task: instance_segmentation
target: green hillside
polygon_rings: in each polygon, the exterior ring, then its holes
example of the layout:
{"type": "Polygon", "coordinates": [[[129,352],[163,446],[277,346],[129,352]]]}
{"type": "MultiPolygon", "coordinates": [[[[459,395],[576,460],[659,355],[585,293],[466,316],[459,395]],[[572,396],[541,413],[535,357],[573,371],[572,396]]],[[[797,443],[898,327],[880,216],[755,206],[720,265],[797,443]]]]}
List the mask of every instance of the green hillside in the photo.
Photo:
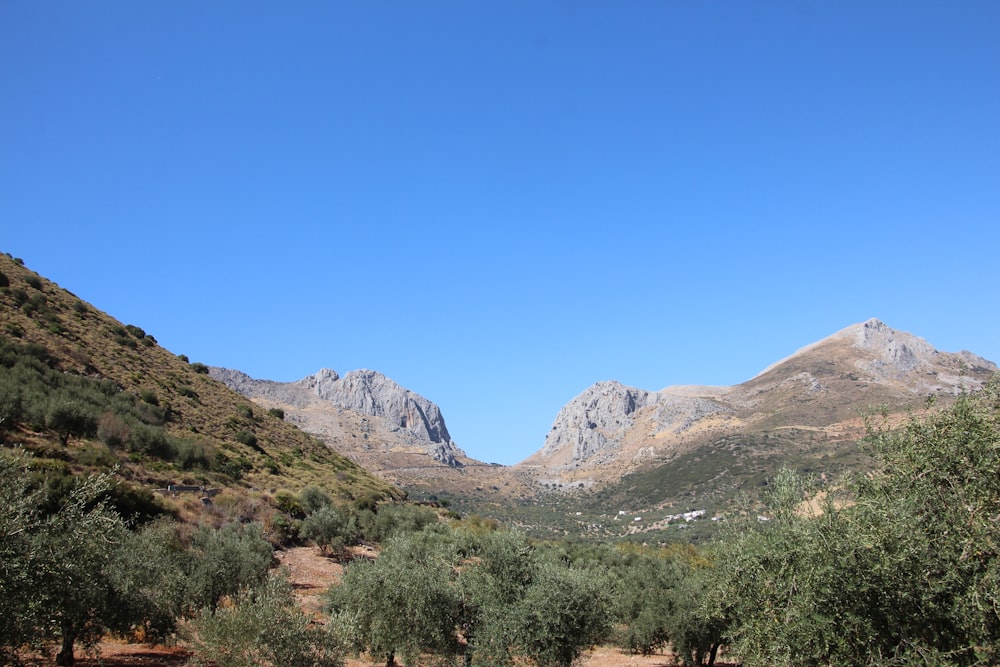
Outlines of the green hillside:
{"type": "MultiPolygon", "coordinates": [[[[121,323],[24,266],[21,260],[0,254],[0,441],[6,447],[21,446],[35,454],[37,466],[62,475],[112,470],[123,485],[146,498],[152,490],[180,484],[220,490],[214,505],[227,507],[247,518],[263,518],[282,498],[314,485],[343,500],[398,498],[402,493],[285,421],[280,413],[264,411],[209,377],[206,365],[164,349],[138,325],[121,323]]],[[[181,514],[200,511],[199,494],[182,494],[158,502],[181,514]]]]}

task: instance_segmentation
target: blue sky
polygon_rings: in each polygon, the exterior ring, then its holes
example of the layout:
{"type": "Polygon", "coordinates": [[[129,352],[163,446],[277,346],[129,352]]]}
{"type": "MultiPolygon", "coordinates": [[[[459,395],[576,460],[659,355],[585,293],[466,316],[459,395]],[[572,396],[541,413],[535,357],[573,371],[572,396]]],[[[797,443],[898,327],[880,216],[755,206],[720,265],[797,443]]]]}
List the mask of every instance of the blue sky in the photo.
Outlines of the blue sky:
{"type": "Polygon", "coordinates": [[[613,379],[652,391],[672,384],[736,384],[803,346],[873,316],[947,351],[967,349],[1000,362],[1000,268],[1000,1],[863,2],[666,0],[618,2],[489,1],[271,2],[66,2],[0,1],[0,248],[116,318],[142,327],[175,353],[273,380],[295,380],[323,368],[374,368],[440,405],[455,441],[475,458],[512,464],[539,449],[560,407],[596,381],[613,379]]]}

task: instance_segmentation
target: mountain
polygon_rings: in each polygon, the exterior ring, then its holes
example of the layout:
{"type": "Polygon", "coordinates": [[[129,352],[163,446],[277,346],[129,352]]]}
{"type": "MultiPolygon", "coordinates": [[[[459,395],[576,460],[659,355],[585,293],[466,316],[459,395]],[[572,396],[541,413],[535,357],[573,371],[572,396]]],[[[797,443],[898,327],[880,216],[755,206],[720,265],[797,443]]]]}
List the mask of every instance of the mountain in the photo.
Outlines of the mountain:
{"type": "Polygon", "coordinates": [[[323,369],[298,381],[286,383],[254,379],[239,370],[212,367],[209,373],[232,389],[264,406],[283,410],[288,421],[317,436],[368,469],[388,472],[402,468],[439,465],[458,469],[473,461],[452,441],[439,407],[427,399],[399,385],[381,373],[365,369],[347,372],[343,377],[331,369],[323,369]]]}
{"type": "Polygon", "coordinates": [[[794,433],[808,433],[810,441],[823,441],[830,446],[813,448],[827,456],[837,443],[852,442],[862,433],[859,411],[884,408],[892,412],[921,407],[931,396],[945,401],[961,392],[976,390],[998,369],[994,363],[968,352],[950,353],[938,351],[920,337],[893,329],[876,318],[848,327],[783,359],[742,384],[727,387],[677,386],[654,391],[631,388],[616,382],[598,382],[562,407],[541,449],[516,467],[539,480],[589,484],[606,483],[650,464],[661,465],[705,446],[737,438],[761,439],[794,433]]]}
{"type": "Polygon", "coordinates": [[[22,261],[0,253],[0,443],[27,447],[52,468],[71,472],[113,470],[123,482],[145,490],[175,485],[218,488],[233,495],[225,506],[254,514],[265,509],[284,491],[295,494],[308,485],[320,486],[336,498],[400,497],[402,492],[276,415],[255,409],[245,398],[209,376],[208,366],[168,351],[138,325],[122,323],[24,266],[22,261]]]}

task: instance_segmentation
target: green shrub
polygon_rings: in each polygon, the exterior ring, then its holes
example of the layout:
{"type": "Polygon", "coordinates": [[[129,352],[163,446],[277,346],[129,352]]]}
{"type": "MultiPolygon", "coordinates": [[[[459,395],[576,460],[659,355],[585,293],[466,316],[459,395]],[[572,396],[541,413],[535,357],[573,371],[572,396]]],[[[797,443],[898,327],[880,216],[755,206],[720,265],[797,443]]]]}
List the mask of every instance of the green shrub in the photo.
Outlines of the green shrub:
{"type": "Polygon", "coordinates": [[[189,398],[193,400],[198,400],[199,396],[195,390],[191,387],[187,385],[180,385],[176,387],[177,393],[185,397],[189,398]]]}
{"type": "Polygon", "coordinates": [[[199,362],[195,362],[190,364],[190,366],[194,372],[201,374],[209,374],[209,368],[206,364],[199,362]]]}
{"type": "Polygon", "coordinates": [[[252,432],[245,430],[240,430],[235,435],[235,439],[239,442],[252,448],[257,448],[258,444],[257,437],[252,432]]]}
{"type": "Polygon", "coordinates": [[[237,406],[237,414],[241,417],[247,419],[252,419],[254,415],[253,410],[251,406],[247,404],[241,404],[237,406]]]}
{"type": "Polygon", "coordinates": [[[146,389],[142,391],[140,395],[140,399],[144,402],[151,405],[155,406],[159,406],[159,400],[157,395],[154,391],[146,389]]]}
{"type": "Polygon", "coordinates": [[[282,512],[293,518],[301,519],[305,517],[305,510],[298,496],[288,491],[282,490],[277,493],[274,499],[276,507],[282,512]]]}
{"type": "Polygon", "coordinates": [[[25,279],[26,284],[37,290],[42,290],[42,283],[39,277],[34,275],[27,275],[25,279]]]}
{"type": "Polygon", "coordinates": [[[212,461],[213,455],[210,445],[197,441],[185,439],[178,439],[174,441],[174,460],[182,469],[189,470],[196,468],[208,470],[212,468],[212,461]]]}
{"type": "Polygon", "coordinates": [[[332,504],[332,500],[326,492],[318,487],[314,486],[306,486],[300,494],[301,504],[305,511],[310,514],[317,512],[319,510],[332,504]]]}
{"type": "Polygon", "coordinates": [[[125,330],[133,336],[138,339],[145,338],[146,334],[145,334],[144,330],[137,326],[130,324],[125,325],[125,330]]]}
{"type": "Polygon", "coordinates": [[[181,362],[187,363],[189,362],[189,358],[184,354],[180,354],[176,356],[181,362]]]}
{"type": "Polygon", "coordinates": [[[252,465],[244,459],[234,461],[223,455],[216,455],[211,466],[212,471],[225,475],[236,481],[240,480],[246,472],[252,469],[252,465]]]}
{"type": "Polygon", "coordinates": [[[283,409],[279,408],[270,408],[267,413],[271,416],[281,420],[285,420],[285,413],[283,409]]]}

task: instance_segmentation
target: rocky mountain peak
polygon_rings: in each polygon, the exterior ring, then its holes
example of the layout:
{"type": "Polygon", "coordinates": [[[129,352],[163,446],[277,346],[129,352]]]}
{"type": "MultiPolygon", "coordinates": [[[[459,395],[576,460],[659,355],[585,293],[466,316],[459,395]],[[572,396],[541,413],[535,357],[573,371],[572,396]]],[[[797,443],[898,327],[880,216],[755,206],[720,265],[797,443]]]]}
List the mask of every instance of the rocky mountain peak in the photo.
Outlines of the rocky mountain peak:
{"type": "Polygon", "coordinates": [[[451,466],[459,465],[457,457],[465,455],[452,440],[438,406],[422,396],[403,387],[379,372],[363,369],[347,372],[343,377],[331,369],[325,368],[296,382],[285,383],[254,379],[239,371],[221,368],[211,368],[212,376],[249,398],[265,399],[294,412],[291,416],[307,431],[316,432],[310,425],[316,420],[325,423],[329,417],[321,415],[330,410],[345,410],[365,416],[378,418],[385,432],[400,440],[400,445],[418,445],[436,461],[451,466]]]}
{"type": "Polygon", "coordinates": [[[859,409],[874,405],[907,406],[929,396],[953,396],[963,391],[978,389],[997,368],[995,364],[970,353],[943,353],[915,335],[893,329],[876,318],[851,326],[795,352],[744,383],[730,387],[668,387],[655,393],[629,387],[614,381],[597,382],[561,408],[541,450],[524,462],[531,466],[564,471],[583,471],[610,464],[621,465],[665,454],[703,438],[726,438],[737,429],[766,432],[777,424],[797,424],[812,430],[855,419],[859,409]]]}
{"type": "Polygon", "coordinates": [[[337,380],[317,382],[315,390],[319,397],[340,407],[357,412],[382,418],[395,428],[407,430],[433,443],[452,443],[451,439],[438,406],[421,396],[399,385],[381,373],[366,368],[348,372],[337,380]]]}
{"type": "Polygon", "coordinates": [[[626,386],[616,381],[602,381],[591,386],[564,406],[557,416],[540,453],[542,457],[570,449],[568,465],[578,465],[608,450],[610,442],[616,442],[633,424],[632,416],[649,402],[650,392],[626,386]]]}

